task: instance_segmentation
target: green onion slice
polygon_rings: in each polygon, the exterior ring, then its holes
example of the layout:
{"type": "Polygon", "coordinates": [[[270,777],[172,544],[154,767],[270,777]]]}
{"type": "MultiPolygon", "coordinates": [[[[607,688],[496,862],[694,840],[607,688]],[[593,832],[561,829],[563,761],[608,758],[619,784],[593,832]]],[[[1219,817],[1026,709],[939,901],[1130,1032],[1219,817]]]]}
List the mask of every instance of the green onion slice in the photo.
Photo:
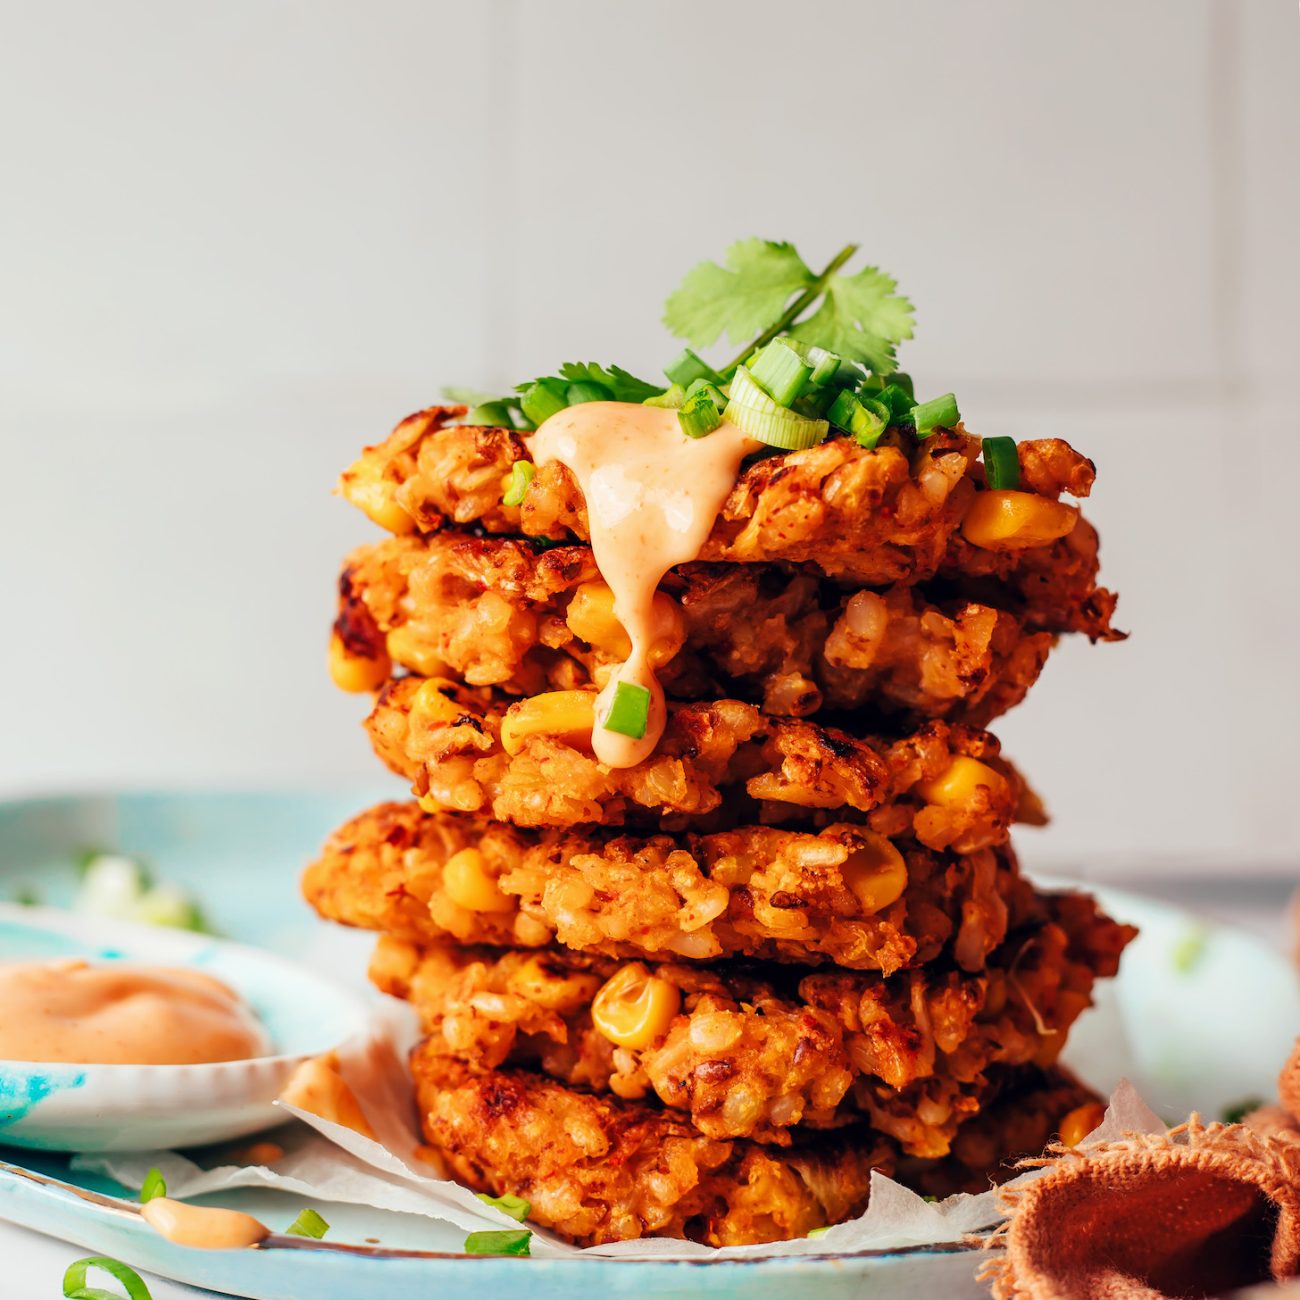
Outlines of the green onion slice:
{"type": "Polygon", "coordinates": [[[642,739],[647,731],[651,693],[646,687],[633,683],[619,681],[616,685],[610,708],[603,724],[604,729],[636,739],[642,739]]]}
{"type": "Polygon", "coordinates": [[[568,385],[565,391],[568,406],[597,401],[612,401],[614,397],[613,390],[602,384],[591,381],[578,381],[568,385]]]}
{"type": "Polygon", "coordinates": [[[287,1235],[306,1237],[318,1240],[323,1238],[329,1230],[329,1224],[318,1212],[308,1206],[300,1212],[292,1223],[286,1230],[287,1235]]]}
{"type": "Polygon", "coordinates": [[[778,337],[767,344],[751,362],[749,368],[754,382],[778,404],[787,408],[803,392],[813,372],[813,368],[787,340],[778,337]]]}
{"type": "Polygon", "coordinates": [[[469,1254],[525,1256],[530,1255],[530,1243],[532,1232],[528,1230],[493,1230],[469,1233],[465,1241],[464,1251],[469,1254]]]}
{"type": "Polygon", "coordinates": [[[157,1167],[151,1167],[144,1178],[139,1195],[140,1202],[145,1203],[157,1197],[165,1197],[167,1193],[166,1181],[157,1167]]]}
{"type": "Polygon", "coordinates": [[[1015,439],[1003,436],[985,438],[982,445],[986,482],[989,489],[1017,489],[1020,483],[1020,467],[1015,439]]]}
{"type": "Polygon", "coordinates": [[[902,389],[914,403],[915,397],[914,383],[909,373],[898,371],[888,376],[888,382],[893,385],[902,389]]]}
{"type": "Polygon", "coordinates": [[[887,420],[881,412],[883,408],[879,402],[872,401],[870,406],[860,401],[847,390],[841,390],[827,413],[829,422],[851,434],[860,445],[868,449],[874,448],[887,428],[887,420]]]}
{"type": "Polygon", "coordinates": [[[831,383],[839,373],[842,358],[829,350],[814,346],[808,349],[806,359],[812,368],[809,382],[814,386],[821,387],[831,383]]]}
{"type": "Polygon", "coordinates": [[[911,424],[911,411],[914,401],[913,397],[900,386],[892,383],[885,385],[877,391],[864,391],[859,395],[864,398],[868,397],[881,402],[888,408],[890,413],[889,422],[895,424],[911,424]]]}
{"type": "Polygon", "coordinates": [[[122,1285],[129,1300],[152,1300],[150,1291],[138,1273],[127,1265],[112,1258],[95,1256],[83,1258],[70,1265],[66,1271],[63,1280],[63,1294],[66,1300],[122,1300],[121,1296],[114,1292],[86,1285],[87,1270],[96,1268],[111,1275],[122,1285]]]}
{"type": "Polygon", "coordinates": [[[522,504],[526,493],[535,475],[536,467],[531,461],[520,460],[514,462],[511,469],[510,481],[502,498],[502,504],[509,506],[518,506],[522,504]]]}
{"type": "Polygon", "coordinates": [[[664,372],[672,384],[686,388],[696,380],[703,379],[716,383],[721,382],[721,377],[690,348],[685,348],[682,353],[664,368],[664,372]]]}
{"type": "Polygon", "coordinates": [[[704,437],[718,428],[722,422],[722,417],[718,406],[712,398],[702,392],[688,398],[678,413],[678,419],[684,434],[692,438],[704,437]]]}
{"type": "Polygon", "coordinates": [[[674,384],[662,393],[644,399],[642,405],[650,407],[676,409],[681,408],[686,396],[686,391],[680,384],[674,384]]]}
{"type": "Polygon", "coordinates": [[[949,393],[942,396],[911,407],[911,418],[918,438],[924,438],[938,429],[951,429],[961,420],[954,393],[949,393]]]}
{"type": "Polygon", "coordinates": [[[521,408],[525,417],[535,425],[539,425],[552,415],[568,406],[567,393],[567,386],[553,379],[541,379],[528,386],[521,396],[521,408]]]}
{"type": "Polygon", "coordinates": [[[531,1203],[526,1199],[509,1194],[495,1197],[485,1193],[477,1193],[477,1199],[499,1210],[511,1218],[521,1222],[526,1219],[531,1211],[531,1203]]]}
{"type": "Polygon", "coordinates": [[[505,401],[490,401],[476,405],[469,410],[465,418],[467,424],[511,429],[515,426],[510,413],[510,408],[505,401]]]}
{"type": "Polygon", "coordinates": [[[812,1239],[823,1237],[829,1230],[830,1224],[822,1227],[813,1229],[805,1234],[807,1238],[812,1239]]]}
{"type": "Polygon", "coordinates": [[[736,371],[730,386],[730,400],[724,413],[725,418],[751,437],[784,450],[796,450],[811,447],[824,440],[829,430],[829,423],[824,419],[809,419],[780,405],[757,384],[748,370],[742,366],[736,371]]]}

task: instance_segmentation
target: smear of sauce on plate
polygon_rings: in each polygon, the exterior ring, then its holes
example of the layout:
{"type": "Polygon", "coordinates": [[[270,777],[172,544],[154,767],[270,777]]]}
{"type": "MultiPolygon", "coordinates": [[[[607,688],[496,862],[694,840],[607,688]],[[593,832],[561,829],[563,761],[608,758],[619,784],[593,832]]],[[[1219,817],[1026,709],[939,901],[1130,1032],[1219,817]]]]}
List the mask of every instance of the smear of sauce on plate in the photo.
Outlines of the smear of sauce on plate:
{"type": "Polygon", "coordinates": [[[763,446],[727,422],[699,440],[684,436],[675,410],[612,402],[592,402],[569,407],[548,418],[528,439],[533,460],[540,466],[556,460],[570,469],[585,497],[594,560],[614,596],[614,613],[631,641],[631,656],[615,670],[597,697],[592,743],[597,759],[613,768],[632,767],[651,755],[667,723],[664,696],[651,662],[657,627],[654,599],[658,584],[670,568],[697,558],[735,481],[742,458],[763,446]],[[604,728],[619,680],[638,685],[650,691],[649,715],[644,737],[637,739],[604,728]]]}
{"type": "Polygon", "coordinates": [[[270,1230],[256,1218],[241,1212],[218,1208],[194,1206],[166,1197],[156,1197],[143,1205],[141,1212],[145,1220],[162,1236],[175,1244],[204,1249],[246,1248],[258,1244],[270,1235],[270,1230]]]}
{"type": "Polygon", "coordinates": [[[228,985],[200,971],[180,969],[70,960],[0,963],[0,1060],[97,1064],[191,1064],[249,1059],[270,1051],[269,1037],[250,1009],[228,985]]]}

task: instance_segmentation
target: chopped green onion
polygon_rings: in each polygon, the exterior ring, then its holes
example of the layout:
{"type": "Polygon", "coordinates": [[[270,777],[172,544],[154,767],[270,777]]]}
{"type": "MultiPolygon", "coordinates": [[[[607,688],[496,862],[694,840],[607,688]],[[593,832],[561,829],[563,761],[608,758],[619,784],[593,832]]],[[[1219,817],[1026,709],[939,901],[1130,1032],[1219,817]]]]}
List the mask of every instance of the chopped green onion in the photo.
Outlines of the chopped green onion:
{"type": "Polygon", "coordinates": [[[300,1236],[318,1240],[323,1238],[329,1230],[329,1223],[316,1211],[310,1207],[302,1209],[293,1222],[286,1230],[287,1235],[300,1236]]]}
{"type": "Polygon", "coordinates": [[[837,354],[816,346],[808,348],[806,359],[812,367],[809,383],[820,388],[832,382],[840,371],[841,359],[837,354]]]}
{"type": "Polygon", "coordinates": [[[982,445],[986,482],[989,489],[1017,489],[1020,483],[1020,467],[1015,439],[1003,436],[985,438],[982,445]]]}
{"type": "Polygon", "coordinates": [[[506,402],[496,400],[476,405],[469,410],[464,419],[467,424],[513,429],[513,420],[510,413],[510,408],[506,402]]]}
{"type": "MultiPolygon", "coordinates": [[[[832,424],[850,433],[861,446],[868,449],[874,448],[887,428],[887,421],[879,412],[868,407],[857,399],[846,389],[839,392],[826,415],[832,424]]],[[[871,406],[879,408],[881,403],[873,402],[871,406]]]]}
{"type": "Polygon", "coordinates": [[[686,388],[696,379],[704,379],[717,383],[722,378],[690,348],[686,348],[680,355],[664,368],[664,373],[673,384],[686,388]]]}
{"type": "Polygon", "coordinates": [[[1172,965],[1179,974],[1190,974],[1204,959],[1208,946],[1208,929],[1199,922],[1187,927],[1175,944],[1171,956],[1172,965]]]}
{"type": "Polygon", "coordinates": [[[829,430],[829,423],[823,419],[810,419],[780,405],[757,384],[748,369],[743,366],[737,369],[730,386],[731,396],[723,416],[751,437],[784,450],[796,450],[811,447],[824,440],[829,430]]]}
{"type": "Polygon", "coordinates": [[[915,398],[914,384],[911,376],[905,372],[897,371],[888,377],[889,383],[902,389],[914,402],[915,398]]]}
{"type": "Polygon", "coordinates": [[[685,399],[686,393],[684,388],[678,384],[674,384],[662,393],[645,399],[641,405],[659,408],[680,409],[685,399]]]}
{"type": "Polygon", "coordinates": [[[647,728],[651,693],[646,687],[633,683],[619,681],[616,685],[612,701],[603,725],[604,729],[636,739],[644,738],[647,728]]]}
{"type": "Polygon", "coordinates": [[[694,381],[688,388],[686,394],[688,399],[703,394],[713,401],[720,409],[725,406],[727,399],[721,388],[713,381],[701,378],[694,381]]]}
{"type": "Polygon", "coordinates": [[[885,385],[877,391],[863,393],[862,396],[868,396],[883,403],[889,410],[889,424],[899,424],[910,423],[913,397],[900,386],[892,383],[885,385]]]}
{"type": "Polygon", "coordinates": [[[683,433],[690,438],[704,437],[718,428],[722,422],[719,406],[707,392],[702,391],[688,398],[678,413],[678,419],[683,433]]]}
{"type": "Polygon", "coordinates": [[[568,406],[567,393],[567,386],[555,379],[539,379],[524,390],[521,399],[521,407],[525,417],[535,425],[540,425],[545,419],[568,406]]]}
{"type": "Polygon", "coordinates": [[[531,1203],[526,1199],[509,1194],[498,1197],[494,1197],[486,1193],[477,1193],[477,1199],[499,1210],[511,1218],[521,1222],[526,1219],[531,1211],[531,1203]]]}
{"type": "Polygon", "coordinates": [[[961,420],[954,393],[949,393],[942,396],[911,407],[911,421],[914,426],[918,438],[924,438],[938,429],[951,429],[961,420]]]}
{"type": "Polygon", "coordinates": [[[530,1230],[498,1230],[469,1233],[465,1241],[464,1251],[469,1254],[525,1256],[530,1255],[530,1242],[532,1234],[530,1230]]]}
{"type": "Polygon", "coordinates": [[[1263,1099],[1256,1097],[1247,1097],[1224,1108],[1221,1114],[1221,1121],[1226,1124],[1233,1124],[1240,1123],[1249,1114],[1265,1105],[1263,1099]]]}
{"type": "Polygon", "coordinates": [[[101,1288],[86,1286],[87,1271],[91,1268],[96,1268],[111,1275],[124,1287],[128,1300],[152,1300],[150,1291],[138,1273],[127,1265],[109,1257],[95,1256],[76,1261],[67,1268],[63,1280],[63,1294],[66,1300],[123,1300],[119,1295],[101,1288]]]}
{"type": "Polygon", "coordinates": [[[536,469],[534,464],[529,461],[520,460],[514,462],[511,468],[510,481],[502,498],[502,504],[509,506],[517,506],[522,504],[526,493],[535,475],[536,469]]]}
{"type": "Polygon", "coordinates": [[[614,396],[612,389],[598,382],[586,381],[580,381],[569,384],[564,392],[569,406],[598,401],[612,401],[614,396]]]}
{"type": "Polygon", "coordinates": [[[144,1178],[139,1195],[140,1203],[146,1203],[157,1197],[165,1197],[167,1193],[166,1183],[159,1169],[155,1167],[151,1167],[144,1178]]]}
{"type": "Polygon", "coordinates": [[[749,369],[754,381],[778,404],[788,408],[805,388],[813,372],[813,368],[787,340],[779,338],[773,340],[763,348],[750,364],[749,369]]]}
{"type": "Polygon", "coordinates": [[[830,1225],[821,1227],[810,1230],[806,1235],[807,1238],[812,1239],[823,1237],[829,1231],[830,1225]]]}

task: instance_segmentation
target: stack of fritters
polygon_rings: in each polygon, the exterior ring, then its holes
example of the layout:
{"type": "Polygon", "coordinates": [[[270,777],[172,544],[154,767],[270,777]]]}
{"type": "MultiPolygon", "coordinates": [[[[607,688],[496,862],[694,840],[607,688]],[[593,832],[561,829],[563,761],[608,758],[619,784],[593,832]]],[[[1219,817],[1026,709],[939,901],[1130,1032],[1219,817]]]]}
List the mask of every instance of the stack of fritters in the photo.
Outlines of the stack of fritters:
{"type": "Polygon", "coordinates": [[[728,1245],[796,1236],[862,1212],[874,1168],[939,1194],[985,1183],[1012,1157],[1036,1149],[1092,1096],[1054,1065],[1069,1029],[1132,935],[1082,895],[1037,893],[1020,875],[1007,838],[1012,821],[1042,821],[1039,803],[983,726],[1025,697],[1060,633],[1110,640],[1114,596],[1096,585],[1097,534],[1056,498],[1088,494],[1094,467],[1060,440],[1021,443],[1015,538],[967,521],[983,487],[979,440],[956,430],[917,441],[896,429],[873,451],[845,438],[758,460],[742,471],[697,562],[675,568],[659,587],[657,668],[669,699],[669,726],[649,759],[630,769],[604,767],[590,749],[593,696],[630,649],[587,541],[585,505],[570,473],[554,462],[538,469],[519,507],[501,502],[513,462],[529,457],[526,434],[449,423],[464,411],[437,407],[408,419],[343,475],[342,492],[395,536],[357,550],[345,565],[330,660],[340,686],[377,692],[367,726],[379,757],[412,783],[416,802],[376,806],[337,831],[305,878],[305,894],[324,916],[383,933],[370,972],[379,987],[414,1004],[429,1035],[412,1058],[424,1134],[473,1188],[529,1199],[534,1220],[586,1244],[662,1233],[728,1245]]]}

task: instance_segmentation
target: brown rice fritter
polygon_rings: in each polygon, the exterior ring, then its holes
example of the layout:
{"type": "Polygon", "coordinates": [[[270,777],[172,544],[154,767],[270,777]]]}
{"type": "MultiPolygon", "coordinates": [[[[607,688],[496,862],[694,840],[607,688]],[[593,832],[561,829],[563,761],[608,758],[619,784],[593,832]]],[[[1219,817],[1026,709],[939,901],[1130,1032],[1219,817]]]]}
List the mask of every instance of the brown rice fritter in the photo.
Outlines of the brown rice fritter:
{"type": "Polygon", "coordinates": [[[891,847],[861,825],[841,824],[813,833],[758,826],[702,835],[632,837],[599,830],[522,830],[478,816],[425,813],[414,804],[385,803],[359,815],[335,831],[303,879],[303,894],[324,917],[422,944],[454,939],[461,943],[532,948],[551,944],[621,958],[710,960],[738,956],[890,972],[930,961],[946,951],[961,969],[977,971],[1006,935],[1009,914],[1023,914],[1029,889],[1008,847],[965,854],[936,853],[907,838],[891,845],[905,876],[898,880],[890,870],[891,847]]]}
{"type": "Polygon", "coordinates": [[[1086,895],[1040,896],[1033,923],[1019,927],[979,975],[932,966],[883,978],[876,974],[730,963],[725,966],[628,963],[557,950],[534,952],[418,946],[386,935],[376,950],[370,975],[381,990],[412,1001],[428,1033],[431,1047],[480,1072],[508,1066],[534,1067],[565,1083],[636,1100],[655,1094],[664,1105],[684,1111],[701,1134],[720,1139],[742,1137],[785,1144],[794,1126],[831,1127],[865,1116],[914,1156],[944,1155],[959,1125],[980,1109],[992,1067],[1053,1063],[1074,1020],[1089,1004],[1095,979],[1113,973],[1132,932],[1101,914],[1086,895]]]}
{"type": "MultiPolygon", "coordinates": [[[[698,559],[708,562],[760,563],[774,561],[813,563],[828,575],[862,586],[913,583],[939,576],[997,576],[1009,595],[1000,605],[1022,615],[1030,630],[1081,631],[1093,638],[1112,638],[1113,595],[1097,585],[1097,536],[1082,520],[1065,539],[1022,551],[982,551],[966,542],[958,531],[980,483],[980,440],[961,431],[936,433],[918,447],[893,430],[871,451],[848,438],[835,438],[808,449],[763,457],[744,467],[698,559]]],[[[539,469],[520,507],[502,505],[503,483],[515,461],[529,459],[526,438],[506,429],[447,424],[464,415],[464,407],[432,407],[406,418],[383,443],[368,447],[340,479],[340,492],[393,532],[436,532],[448,525],[475,525],[489,533],[588,541],[585,505],[571,473],[557,462],[539,469]]],[[[1092,464],[1059,438],[1019,443],[1023,489],[1047,497],[1088,495],[1096,472],[1092,464]]]]}
{"type": "Polygon", "coordinates": [[[412,1065],[424,1135],[462,1183],[493,1195],[515,1195],[530,1201],[530,1221],[586,1246],[654,1235],[685,1238],[713,1246],[754,1244],[801,1237],[813,1230],[855,1217],[867,1208],[872,1170],[893,1174],[922,1193],[946,1195],[954,1188],[977,1190],[1010,1176],[1007,1154],[1037,1153],[1067,1110],[1092,1096],[1057,1071],[1030,1071],[1022,1084],[1014,1073],[991,1110],[974,1121],[990,1153],[986,1167],[975,1168],[963,1162],[899,1160],[891,1142],[864,1126],[800,1135],[787,1147],[705,1137],[670,1110],[574,1090],[538,1075],[514,1070],[475,1074],[424,1045],[413,1052],[412,1065]],[[1043,1141],[1024,1142],[1041,1130],[1043,1141]]]}
{"type": "Polygon", "coordinates": [[[863,739],[804,720],[771,718],[739,700],[669,704],[667,728],[651,757],[628,769],[611,769],[599,763],[590,749],[592,692],[573,694],[586,708],[585,719],[558,706],[552,696],[514,702],[489,688],[474,689],[443,678],[403,677],[387,683],[366,722],[375,751],[391,770],[408,779],[426,811],[485,812],[517,826],[620,825],[655,820],[659,829],[682,829],[722,808],[735,820],[793,821],[819,810],[853,810],[886,837],[910,832],[927,847],[966,853],[1005,841],[1011,820],[1042,815],[1015,770],[1000,757],[996,739],[980,729],[930,721],[902,740],[863,739]]]}
{"type": "MultiPolygon", "coordinates": [[[[841,591],[808,566],[688,564],[670,573],[657,597],[672,635],[661,647],[660,678],[668,695],[689,700],[738,694],[775,715],[806,716],[821,710],[872,710],[911,719],[942,718],[982,725],[1019,703],[1040,672],[1055,639],[1049,631],[1028,632],[1014,615],[987,605],[956,599],[935,605],[913,588],[841,591]]],[[[629,639],[612,616],[612,597],[587,546],[561,546],[540,553],[527,541],[446,531],[435,535],[395,537],[354,550],[342,571],[336,633],[355,655],[392,662],[422,676],[454,675],[475,686],[497,686],[516,696],[601,684],[630,651],[629,639]]]]}

